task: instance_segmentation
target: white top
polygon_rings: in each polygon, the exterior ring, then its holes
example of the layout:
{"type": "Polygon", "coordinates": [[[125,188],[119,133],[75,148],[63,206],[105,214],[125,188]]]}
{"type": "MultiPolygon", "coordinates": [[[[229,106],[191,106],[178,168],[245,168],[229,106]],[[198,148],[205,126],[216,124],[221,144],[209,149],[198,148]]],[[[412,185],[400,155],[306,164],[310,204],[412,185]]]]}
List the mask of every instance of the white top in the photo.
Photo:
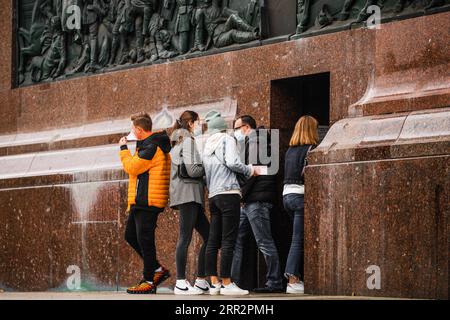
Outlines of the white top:
{"type": "Polygon", "coordinates": [[[289,194],[304,194],[304,185],[292,184],[285,184],[283,190],[283,196],[289,194]]]}
{"type": "Polygon", "coordinates": [[[242,196],[241,191],[239,190],[231,190],[227,191],[223,191],[218,193],[217,195],[232,194],[238,194],[241,198],[242,196]]]}

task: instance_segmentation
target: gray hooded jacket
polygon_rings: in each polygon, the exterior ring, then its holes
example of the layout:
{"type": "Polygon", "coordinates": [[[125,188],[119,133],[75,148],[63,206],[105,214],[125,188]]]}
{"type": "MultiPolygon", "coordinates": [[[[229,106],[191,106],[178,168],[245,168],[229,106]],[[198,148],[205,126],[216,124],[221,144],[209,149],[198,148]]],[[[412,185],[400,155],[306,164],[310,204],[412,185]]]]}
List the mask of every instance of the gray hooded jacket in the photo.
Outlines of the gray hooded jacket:
{"type": "Polygon", "coordinates": [[[251,165],[246,165],[242,163],[235,139],[226,133],[219,132],[212,135],[208,138],[205,144],[202,156],[203,164],[205,170],[206,182],[209,192],[209,199],[221,193],[232,191],[240,191],[240,186],[237,179],[236,174],[242,174],[247,178],[251,178],[252,169],[251,165]]]}

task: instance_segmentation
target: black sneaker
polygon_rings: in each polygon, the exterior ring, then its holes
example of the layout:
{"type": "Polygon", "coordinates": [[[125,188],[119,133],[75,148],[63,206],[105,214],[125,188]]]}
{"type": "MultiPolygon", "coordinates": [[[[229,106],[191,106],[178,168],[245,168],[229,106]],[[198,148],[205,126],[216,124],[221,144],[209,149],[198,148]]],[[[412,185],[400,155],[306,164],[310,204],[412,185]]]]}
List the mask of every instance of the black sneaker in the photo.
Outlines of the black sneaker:
{"type": "Polygon", "coordinates": [[[255,293],[283,293],[286,291],[282,288],[270,287],[265,286],[267,287],[257,288],[253,289],[252,291],[255,293]]]}

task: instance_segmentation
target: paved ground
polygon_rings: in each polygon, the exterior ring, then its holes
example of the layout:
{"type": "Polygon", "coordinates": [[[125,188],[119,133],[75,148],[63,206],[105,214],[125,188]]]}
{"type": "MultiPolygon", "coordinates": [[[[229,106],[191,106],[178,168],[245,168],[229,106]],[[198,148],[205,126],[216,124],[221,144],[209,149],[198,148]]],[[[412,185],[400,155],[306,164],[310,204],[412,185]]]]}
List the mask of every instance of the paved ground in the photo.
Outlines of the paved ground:
{"type": "Polygon", "coordinates": [[[212,296],[208,295],[200,296],[176,296],[169,291],[166,293],[159,293],[155,295],[130,295],[125,292],[114,292],[111,291],[107,292],[0,292],[0,300],[145,300],[149,299],[156,300],[242,300],[250,299],[261,300],[345,300],[349,299],[356,300],[388,299],[386,298],[363,297],[349,296],[323,296],[301,295],[271,294],[253,294],[242,297],[212,296]]]}

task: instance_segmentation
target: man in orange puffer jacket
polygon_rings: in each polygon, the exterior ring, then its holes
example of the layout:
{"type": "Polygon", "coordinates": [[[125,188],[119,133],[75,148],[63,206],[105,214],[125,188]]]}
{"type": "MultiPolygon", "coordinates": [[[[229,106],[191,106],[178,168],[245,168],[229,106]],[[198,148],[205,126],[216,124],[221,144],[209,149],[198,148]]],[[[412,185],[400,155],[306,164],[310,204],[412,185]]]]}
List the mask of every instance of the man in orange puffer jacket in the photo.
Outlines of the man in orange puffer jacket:
{"type": "Polygon", "coordinates": [[[129,288],[127,292],[133,294],[143,294],[156,293],[157,285],[171,276],[169,271],[160,265],[156,257],[155,234],[158,216],[164,209],[168,202],[169,191],[171,159],[169,153],[171,149],[170,139],[165,131],[152,132],[152,121],[148,113],[139,113],[131,117],[132,123],[132,131],[137,139],[136,151],[133,156],[128,149],[126,137],[121,138],[119,144],[121,149],[120,156],[124,171],[129,175],[128,198],[128,205],[129,215],[125,232],[125,239],[141,257],[144,263],[143,280],[137,285],[129,288]]]}

